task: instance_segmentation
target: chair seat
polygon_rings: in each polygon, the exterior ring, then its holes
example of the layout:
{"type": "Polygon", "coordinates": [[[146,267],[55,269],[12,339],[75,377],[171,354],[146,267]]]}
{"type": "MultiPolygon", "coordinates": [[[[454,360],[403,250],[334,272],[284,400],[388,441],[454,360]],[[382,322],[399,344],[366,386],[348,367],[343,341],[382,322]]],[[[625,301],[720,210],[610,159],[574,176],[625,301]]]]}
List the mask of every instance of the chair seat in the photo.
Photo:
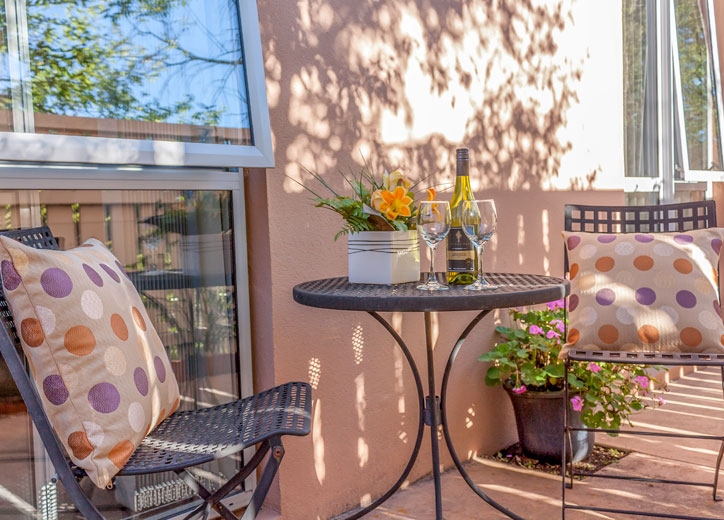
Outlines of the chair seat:
{"type": "Polygon", "coordinates": [[[135,475],[182,469],[231,455],[256,444],[274,435],[289,435],[304,436],[310,432],[310,417],[306,408],[311,395],[310,387],[307,383],[290,382],[240,400],[208,408],[177,412],[165,420],[145,438],[118,475],[135,475]]]}
{"type": "Polygon", "coordinates": [[[592,361],[616,363],[633,363],[657,365],[690,366],[721,366],[724,362],[724,354],[685,353],[681,352],[653,352],[631,351],[583,350],[570,349],[566,354],[571,361],[592,361]]]}

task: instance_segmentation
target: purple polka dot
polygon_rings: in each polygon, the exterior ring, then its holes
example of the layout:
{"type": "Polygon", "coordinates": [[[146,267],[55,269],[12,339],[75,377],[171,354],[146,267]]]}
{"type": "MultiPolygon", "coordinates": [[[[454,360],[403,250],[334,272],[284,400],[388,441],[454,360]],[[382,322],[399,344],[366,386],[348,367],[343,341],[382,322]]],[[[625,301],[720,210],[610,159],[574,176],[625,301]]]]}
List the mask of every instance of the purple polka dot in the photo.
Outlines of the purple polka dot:
{"type": "Polygon", "coordinates": [[[42,384],[44,394],[48,401],[57,406],[63,404],[68,399],[69,393],[60,375],[55,374],[47,376],[43,381],[42,384]]]}
{"type": "Polygon", "coordinates": [[[715,300],[713,302],[713,307],[716,314],[721,318],[722,318],[722,310],[719,301],[715,300]]]}
{"type": "Polygon", "coordinates": [[[676,293],[676,300],[678,304],[682,307],[689,309],[694,307],[697,303],[696,296],[691,292],[687,290],[682,290],[676,293]]]}
{"type": "Polygon", "coordinates": [[[118,260],[116,260],[115,263],[118,270],[126,276],[126,278],[130,279],[129,275],[128,274],[124,268],[118,260]]]}
{"type": "Polygon", "coordinates": [[[57,298],[63,298],[67,296],[72,292],[73,284],[67,273],[61,269],[57,268],[49,268],[43,272],[40,279],[41,285],[46,293],[52,297],[57,298]]]}
{"type": "Polygon", "coordinates": [[[103,281],[99,273],[90,266],[84,263],[82,266],[85,272],[88,277],[96,286],[101,287],[103,286],[103,281]]]}
{"type": "Polygon", "coordinates": [[[572,236],[568,237],[567,242],[567,246],[569,250],[573,250],[574,248],[578,246],[581,241],[581,237],[573,235],[575,236],[572,236]]]}
{"type": "Polygon", "coordinates": [[[118,274],[109,266],[105,264],[100,264],[100,266],[115,282],[119,283],[121,280],[118,274]]]}
{"type": "Polygon", "coordinates": [[[142,396],[147,396],[149,387],[147,375],[144,369],[139,367],[134,370],[134,381],[137,389],[142,396]]]}
{"type": "Polygon", "coordinates": [[[714,252],[718,255],[721,253],[722,244],[722,240],[720,239],[713,239],[711,242],[711,246],[714,252]]]}
{"type": "Polygon", "coordinates": [[[598,242],[606,244],[610,243],[616,240],[616,236],[614,235],[601,235],[597,237],[598,242]]]}
{"type": "Polygon", "coordinates": [[[162,384],[166,378],[166,370],[164,365],[160,357],[156,356],[154,358],[154,365],[158,379],[162,384]]]}
{"type": "Polygon", "coordinates": [[[11,291],[17,288],[20,284],[22,280],[11,262],[7,260],[3,260],[0,265],[0,269],[2,276],[3,285],[7,290],[11,291]]]}
{"type": "Polygon", "coordinates": [[[650,288],[644,287],[636,290],[635,294],[635,298],[638,303],[642,305],[650,305],[654,303],[656,299],[656,295],[655,291],[650,288]]]}
{"type": "Polygon", "coordinates": [[[635,240],[641,243],[648,243],[654,240],[654,238],[652,235],[636,234],[634,238],[635,238],[635,240]]]}
{"type": "Polygon", "coordinates": [[[615,300],[615,295],[614,291],[609,288],[604,288],[597,292],[595,297],[596,301],[599,305],[606,306],[613,304],[615,300]]]}
{"type": "Polygon", "coordinates": [[[110,383],[104,382],[93,386],[88,393],[88,400],[91,407],[96,411],[100,413],[111,413],[115,411],[120,404],[120,394],[116,387],[110,383]]]}
{"type": "Polygon", "coordinates": [[[673,239],[676,243],[685,245],[693,242],[693,238],[691,235],[685,234],[678,234],[680,235],[675,235],[673,239]]]}
{"type": "Polygon", "coordinates": [[[569,298],[569,310],[570,312],[574,311],[577,307],[579,303],[579,296],[576,294],[572,294],[569,298]]]}

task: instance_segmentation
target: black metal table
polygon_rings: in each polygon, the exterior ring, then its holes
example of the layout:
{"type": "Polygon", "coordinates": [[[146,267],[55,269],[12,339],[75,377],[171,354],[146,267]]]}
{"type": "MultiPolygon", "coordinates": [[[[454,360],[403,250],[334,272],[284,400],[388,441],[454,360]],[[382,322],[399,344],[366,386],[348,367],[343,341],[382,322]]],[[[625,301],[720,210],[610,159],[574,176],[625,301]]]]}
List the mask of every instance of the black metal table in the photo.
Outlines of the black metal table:
{"type": "MultiPolygon", "coordinates": [[[[449,376],[455,359],[467,336],[489,312],[496,309],[539,304],[564,298],[569,293],[569,282],[562,279],[539,275],[503,273],[486,274],[486,279],[497,288],[483,291],[467,291],[461,286],[451,286],[449,291],[428,292],[416,289],[418,282],[392,285],[351,284],[346,277],[332,278],[301,283],[293,288],[294,301],[312,307],[342,310],[365,311],[378,321],[392,336],[402,351],[411,369],[417,389],[420,412],[417,438],[410,459],[401,476],[388,491],[365,508],[354,512],[344,520],[358,519],[379,506],[398,490],[409,474],[418,455],[426,425],[435,433],[441,425],[450,455],[457,469],[471,488],[490,505],[511,518],[523,519],[492,499],[477,486],[469,476],[456,453],[448,431],[445,398],[449,376]],[[449,356],[444,373],[439,398],[436,393],[431,326],[431,313],[442,311],[478,311],[460,335],[449,356]],[[379,312],[424,312],[427,359],[428,395],[425,394],[419,372],[410,351],[402,338],[379,312]]],[[[443,519],[440,477],[438,435],[431,434],[432,466],[435,493],[436,519],[443,519]]]]}

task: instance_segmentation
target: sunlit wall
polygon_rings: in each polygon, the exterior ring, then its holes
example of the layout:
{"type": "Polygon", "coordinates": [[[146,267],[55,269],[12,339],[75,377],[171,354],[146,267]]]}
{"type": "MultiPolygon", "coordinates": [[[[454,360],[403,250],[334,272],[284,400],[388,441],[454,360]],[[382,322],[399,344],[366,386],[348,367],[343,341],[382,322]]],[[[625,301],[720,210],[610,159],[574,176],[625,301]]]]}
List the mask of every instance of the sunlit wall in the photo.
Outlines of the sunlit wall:
{"type": "MultiPolygon", "coordinates": [[[[270,500],[286,519],[326,519],[374,499],[394,483],[410,455],[418,421],[415,387],[403,357],[388,334],[368,314],[301,307],[292,300],[292,286],[306,280],[346,275],[346,239],[332,240],[342,221],[334,214],[314,207],[310,195],[294,181],[320,189],[305,169],[321,174],[335,189],[344,190],[339,171],[356,173],[365,160],[378,172],[397,167],[424,185],[452,186],[456,146],[470,147],[473,189],[478,197],[495,197],[499,213],[499,229],[486,251],[487,269],[562,275],[562,213],[564,202],[623,203],[622,98],[621,1],[555,0],[354,0],[258,0],[276,168],[247,175],[248,216],[256,372],[259,386],[286,379],[304,379],[314,386],[313,433],[307,438],[289,440],[277,490],[270,500]]],[[[486,388],[482,381],[485,367],[475,359],[491,346],[495,321],[505,318],[505,312],[485,320],[470,336],[453,369],[448,398],[448,417],[458,455],[467,458],[495,451],[516,441],[511,406],[500,388],[486,388]]],[[[434,320],[438,388],[451,346],[473,313],[439,313],[434,320]]],[[[388,316],[413,351],[420,371],[426,369],[422,315],[397,314],[388,316]]],[[[431,473],[428,431],[411,481],[431,473]]],[[[451,460],[443,447],[443,464],[450,469],[451,460]]]]}

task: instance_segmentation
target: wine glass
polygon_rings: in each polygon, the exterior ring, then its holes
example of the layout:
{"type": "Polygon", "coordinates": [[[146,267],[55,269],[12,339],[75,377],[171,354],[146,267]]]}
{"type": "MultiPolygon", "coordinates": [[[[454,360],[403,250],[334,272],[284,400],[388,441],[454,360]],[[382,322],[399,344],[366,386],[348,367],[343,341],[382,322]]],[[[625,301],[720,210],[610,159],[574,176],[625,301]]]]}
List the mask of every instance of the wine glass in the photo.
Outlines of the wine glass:
{"type": "Polygon", "coordinates": [[[417,218],[417,227],[418,233],[427,244],[431,252],[430,270],[427,282],[418,286],[417,288],[430,291],[439,290],[448,290],[447,286],[439,283],[435,275],[434,264],[435,251],[438,243],[442,241],[447,235],[450,229],[451,221],[451,215],[448,201],[423,201],[419,203],[417,218]]]}
{"type": "Polygon", "coordinates": [[[464,290],[479,290],[495,288],[495,286],[486,281],[483,272],[483,252],[485,244],[489,241],[495,231],[497,222],[497,214],[494,200],[490,199],[483,200],[463,201],[461,218],[462,228],[464,232],[476,247],[479,260],[478,277],[476,281],[471,285],[465,286],[464,290]]]}

